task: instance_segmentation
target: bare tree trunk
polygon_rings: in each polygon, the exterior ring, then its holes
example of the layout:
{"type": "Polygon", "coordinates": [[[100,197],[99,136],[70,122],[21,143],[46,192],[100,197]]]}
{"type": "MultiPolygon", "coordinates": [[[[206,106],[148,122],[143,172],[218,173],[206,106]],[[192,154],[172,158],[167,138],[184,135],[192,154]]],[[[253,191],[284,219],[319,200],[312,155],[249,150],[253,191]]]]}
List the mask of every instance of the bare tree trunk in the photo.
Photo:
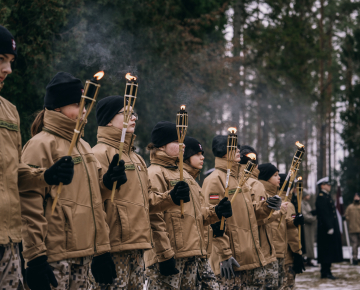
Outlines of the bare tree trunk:
{"type": "MultiPolygon", "coordinates": [[[[304,188],[307,188],[308,186],[308,154],[311,152],[307,152],[304,156],[304,162],[303,160],[304,165],[304,169],[303,180],[304,188]]],[[[308,148],[309,141],[308,138],[308,122],[305,118],[304,125],[304,142],[305,148],[308,148]]]]}

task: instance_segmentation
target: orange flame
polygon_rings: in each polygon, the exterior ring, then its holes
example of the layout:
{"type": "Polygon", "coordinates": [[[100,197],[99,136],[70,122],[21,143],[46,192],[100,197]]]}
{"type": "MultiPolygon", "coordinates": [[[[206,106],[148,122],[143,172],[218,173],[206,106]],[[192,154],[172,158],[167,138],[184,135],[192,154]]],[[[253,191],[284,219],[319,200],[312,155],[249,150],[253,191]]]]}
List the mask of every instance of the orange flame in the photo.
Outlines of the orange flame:
{"type": "Polygon", "coordinates": [[[97,72],[94,76],[95,79],[96,77],[96,80],[100,80],[104,75],[105,74],[104,71],[101,71],[97,72]]]}
{"type": "Polygon", "coordinates": [[[238,130],[234,127],[230,127],[227,129],[231,134],[235,134],[237,131],[238,130]]]}
{"type": "Polygon", "coordinates": [[[133,80],[137,80],[137,78],[136,77],[131,75],[131,73],[127,73],[125,77],[127,79],[130,81],[133,80]]]}
{"type": "Polygon", "coordinates": [[[304,146],[305,145],[301,144],[298,140],[295,144],[298,148],[303,148],[304,146]]]}
{"type": "Polygon", "coordinates": [[[246,155],[248,157],[253,160],[256,160],[256,154],[252,153],[250,153],[246,155]]]}
{"type": "Polygon", "coordinates": [[[186,106],[187,105],[181,105],[180,108],[180,110],[185,110],[186,106]]]}
{"type": "Polygon", "coordinates": [[[297,178],[299,180],[297,181],[302,181],[302,177],[301,176],[297,178]]]}

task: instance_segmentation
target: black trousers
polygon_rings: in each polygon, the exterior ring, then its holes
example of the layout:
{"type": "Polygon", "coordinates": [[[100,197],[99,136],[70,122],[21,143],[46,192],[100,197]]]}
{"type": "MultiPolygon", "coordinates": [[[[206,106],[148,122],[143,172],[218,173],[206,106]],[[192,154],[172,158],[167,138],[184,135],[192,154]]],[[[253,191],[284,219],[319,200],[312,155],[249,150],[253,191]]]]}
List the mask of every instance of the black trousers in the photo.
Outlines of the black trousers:
{"type": "Polygon", "coordinates": [[[327,274],[331,274],[331,263],[321,263],[321,274],[322,276],[326,276],[327,274]]]}

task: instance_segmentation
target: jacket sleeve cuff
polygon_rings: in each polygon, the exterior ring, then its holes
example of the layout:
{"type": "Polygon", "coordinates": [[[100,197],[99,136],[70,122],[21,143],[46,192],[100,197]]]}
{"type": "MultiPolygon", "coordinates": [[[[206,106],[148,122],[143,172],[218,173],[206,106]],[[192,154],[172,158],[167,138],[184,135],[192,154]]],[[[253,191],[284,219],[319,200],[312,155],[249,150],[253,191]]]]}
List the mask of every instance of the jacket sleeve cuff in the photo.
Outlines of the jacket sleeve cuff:
{"type": "Polygon", "coordinates": [[[232,256],[232,252],[230,248],[229,250],[225,250],[221,256],[220,254],[220,262],[222,262],[231,258],[232,256]]]}
{"type": "Polygon", "coordinates": [[[22,253],[26,263],[34,259],[43,255],[46,255],[47,247],[46,249],[45,243],[41,243],[34,246],[23,251],[22,253]]]}
{"type": "Polygon", "coordinates": [[[165,251],[164,252],[158,253],[157,254],[158,262],[163,262],[170,259],[171,258],[175,256],[175,252],[171,249],[165,251]]]}
{"type": "Polygon", "coordinates": [[[210,206],[207,211],[208,211],[208,216],[204,219],[203,224],[205,226],[207,226],[215,223],[219,221],[221,221],[220,220],[217,215],[215,211],[215,206],[210,206]]]}

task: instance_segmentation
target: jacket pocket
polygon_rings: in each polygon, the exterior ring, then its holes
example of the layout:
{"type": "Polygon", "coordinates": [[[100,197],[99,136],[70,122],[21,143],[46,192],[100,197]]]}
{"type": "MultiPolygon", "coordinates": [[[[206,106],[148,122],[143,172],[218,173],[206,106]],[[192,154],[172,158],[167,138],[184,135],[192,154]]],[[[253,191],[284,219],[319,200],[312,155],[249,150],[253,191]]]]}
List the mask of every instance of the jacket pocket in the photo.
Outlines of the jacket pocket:
{"type": "Polygon", "coordinates": [[[176,249],[180,250],[184,246],[183,241],[183,236],[182,221],[180,217],[176,217],[172,216],[171,218],[173,226],[174,234],[175,239],[176,249]]]}
{"type": "Polygon", "coordinates": [[[124,242],[130,239],[130,227],[128,217],[127,208],[126,206],[118,205],[117,204],[117,208],[120,220],[121,230],[121,241],[124,242]]]}
{"type": "Polygon", "coordinates": [[[73,222],[72,211],[71,207],[63,205],[62,204],[62,209],[64,216],[64,223],[65,241],[65,249],[69,250],[73,250],[75,246],[74,240],[73,227],[73,222]]]}

